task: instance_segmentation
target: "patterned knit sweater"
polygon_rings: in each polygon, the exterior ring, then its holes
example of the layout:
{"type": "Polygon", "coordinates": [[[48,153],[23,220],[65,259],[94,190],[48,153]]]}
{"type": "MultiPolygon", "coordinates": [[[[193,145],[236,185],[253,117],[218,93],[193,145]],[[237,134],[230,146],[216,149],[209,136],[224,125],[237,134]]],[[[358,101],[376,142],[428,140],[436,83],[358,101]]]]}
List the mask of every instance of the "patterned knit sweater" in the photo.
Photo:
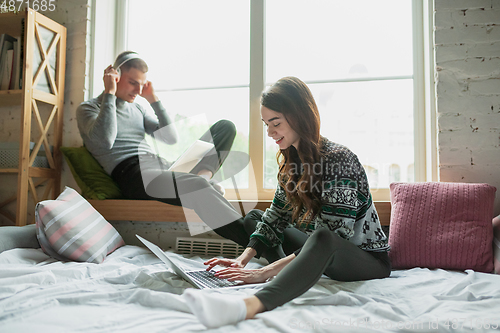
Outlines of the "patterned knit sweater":
{"type": "MultiPolygon", "coordinates": [[[[321,162],[311,167],[313,171],[322,173],[322,184],[315,184],[321,191],[322,206],[319,214],[312,220],[306,233],[310,233],[319,228],[327,228],[341,237],[351,242],[366,251],[384,252],[389,250],[388,240],[381,227],[377,212],[375,208],[369,188],[366,174],[356,155],[347,148],[323,138],[322,149],[325,153],[321,162]]],[[[295,225],[296,221],[292,221],[292,209],[286,206],[287,200],[284,189],[278,185],[271,207],[266,210],[252,235],[248,246],[254,248],[259,253],[266,248],[277,246],[283,242],[283,230],[291,225],[295,225]]],[[[302,214],[306,213],[304,208],[302,214]]],[[[304,166],[300,166],[303,171],[304,166]]]]}

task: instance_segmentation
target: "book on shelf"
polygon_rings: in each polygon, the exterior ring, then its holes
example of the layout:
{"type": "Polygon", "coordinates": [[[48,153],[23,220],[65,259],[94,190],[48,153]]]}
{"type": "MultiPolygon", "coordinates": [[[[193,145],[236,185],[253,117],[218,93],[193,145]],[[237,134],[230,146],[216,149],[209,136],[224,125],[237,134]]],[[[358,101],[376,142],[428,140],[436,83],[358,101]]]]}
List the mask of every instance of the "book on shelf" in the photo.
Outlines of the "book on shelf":
{"type": "Polygon", "coordinates": [[[11,36],[3,33],[0,37],[0,90],[6,90],[10,88],[11,84],[12,76],[13,72],[15,72],[14,67],[14,61],[20,66],[22,61],[16,61],[16,57],[19,57],[19,52],[15,52],[14,45],[15,43],[17,49],[17,39],[11,36]]]}
{"type": "Polygon", "coordinates": [[[21,45],[20,38],[17,38],[17,40],[14,44],[14,48],[13,67],[12,71],[10,84],[9,89],[20,89],[21,87],[20,81],[20,77],[22,69],[21,54],[21,45]]]}
{"type": "Polygon", "coordinates": [[[0,90],[8,90],[9,88],[12,75],[13,55],[14,51],[14,49],[7,50],[6,55],[2,60],[2,75],[0,78],[0,90]]]}

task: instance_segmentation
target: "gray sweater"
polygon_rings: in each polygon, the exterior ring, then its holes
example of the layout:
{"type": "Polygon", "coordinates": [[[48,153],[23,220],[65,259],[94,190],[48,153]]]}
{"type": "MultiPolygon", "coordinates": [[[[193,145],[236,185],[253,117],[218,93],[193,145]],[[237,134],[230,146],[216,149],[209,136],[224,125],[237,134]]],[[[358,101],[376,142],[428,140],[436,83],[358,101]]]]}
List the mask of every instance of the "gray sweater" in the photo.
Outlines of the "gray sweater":
{"type": "Polygon", "coordinates": [[[129,103],[118,98],[114,95],[104,93],[96,98],[86,101],[79,105],[76,111],[78,127],[84,143],[87,148],[103,167],[109,175],[121,161],[133,156],[147,153],[157,155],[150,146],[144,143],[145,135],[151,134],[162,127],[161,136],[154,136],[169,144],[175,144],[177,140],[177,132],[166,111],[160,101],[151,104],[156,116],[148,114],[142,106],[136,103],[129,103]]]}

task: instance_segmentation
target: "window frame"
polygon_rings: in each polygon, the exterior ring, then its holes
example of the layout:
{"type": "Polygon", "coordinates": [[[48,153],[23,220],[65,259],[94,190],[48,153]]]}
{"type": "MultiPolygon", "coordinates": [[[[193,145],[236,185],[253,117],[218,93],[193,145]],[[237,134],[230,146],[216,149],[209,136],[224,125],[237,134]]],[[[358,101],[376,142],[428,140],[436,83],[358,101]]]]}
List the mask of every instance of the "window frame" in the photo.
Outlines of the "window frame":
{"type": "MultiPolygon", "coordinates": [[[[433,0],[412,0],[413,50],[414,132],[414,158],[415,182],[438,181],[437,137],[433,30],[434,18],[433,0]]],[[[265,130],[260,115],[260,95],[266,86],[265,75],[265,0],[250,0],[250,66],[249,105],[249,151],[252,167],[249,173],[249,188],[240,190],[226,189],[226,198],[231,199],[256,201],[269,200],[273,198],[275,189],[264,189],[264,160],[265,130]]],[[[128,0],[118,0],[102,1],[92,0],[92,14],[94,18],[91,28],[92,40],[90,92],[92,96],[100,92],[103,63],[112,63],[115,55],[127,49],[127,38],[128,0]],[[104,23],[108,26],[107,33],[102,33],[104,23]],[[110,38],[114,38],[114,43],[108,42],[110,38]],[[111,30],[110,19],[114,25],[111,30]],[[97,57],[96,53],[105,57],[97,57]],[[99,36],[94,32],[99,31],[99,36]]],[[[375,201],[390,201],[389,188],[372,188],[372,194],[375,201]]],[[[345,82],[355,82],[360,80],[354,79],[345,82]]]]}

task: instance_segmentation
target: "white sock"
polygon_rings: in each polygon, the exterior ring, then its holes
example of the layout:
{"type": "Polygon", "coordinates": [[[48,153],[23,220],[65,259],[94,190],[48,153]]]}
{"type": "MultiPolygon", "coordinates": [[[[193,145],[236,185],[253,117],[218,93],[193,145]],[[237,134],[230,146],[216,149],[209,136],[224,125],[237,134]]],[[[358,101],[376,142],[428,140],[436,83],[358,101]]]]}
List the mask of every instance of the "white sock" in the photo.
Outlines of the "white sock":
{"type": "Polygon", "coordinates": [[[186,289],[183,296],[191,310],[202,324],[209,328],[214,328],[237,323],[245,319],[247,311],[245,302],[242,298],[229,295],[202,292],[202,290],[192,289],[186,289]]]}

